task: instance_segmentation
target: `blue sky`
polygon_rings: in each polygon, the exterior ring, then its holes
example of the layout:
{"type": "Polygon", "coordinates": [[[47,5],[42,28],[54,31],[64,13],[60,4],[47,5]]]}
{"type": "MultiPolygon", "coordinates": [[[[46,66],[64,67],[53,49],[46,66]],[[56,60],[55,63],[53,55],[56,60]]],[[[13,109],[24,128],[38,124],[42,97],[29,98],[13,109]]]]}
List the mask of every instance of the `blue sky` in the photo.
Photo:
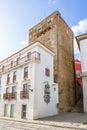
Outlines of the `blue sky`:
{"type": "MultiPolygon", "coordinates": [[[[72,29],[75,34],[76,35],[87,32],[87,0],[30,0],[0,0],[0,60],[2,60],[7,57],[24,47],[26,42],[28,38],[28,33],[30,28],[31,28],[36,24],[49,15],[56,10],[58,10],[61,14],[63,18],[72,29]]],[[[75,49],[76,55],[79,59],[79,56],[76,44],[75,43],[75,49]]]]}

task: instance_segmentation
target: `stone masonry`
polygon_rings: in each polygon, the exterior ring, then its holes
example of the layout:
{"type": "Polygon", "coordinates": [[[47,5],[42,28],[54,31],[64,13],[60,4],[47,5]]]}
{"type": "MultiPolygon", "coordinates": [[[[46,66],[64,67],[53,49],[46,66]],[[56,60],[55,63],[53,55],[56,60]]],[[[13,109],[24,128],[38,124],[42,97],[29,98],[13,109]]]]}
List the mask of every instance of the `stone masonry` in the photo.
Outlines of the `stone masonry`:
{"type": "Polygon", "coordinates": [[[71,110],[75,103],[75,92],[74,75],[74,59],[73,42],[73,33],[69,27],[66,23],[61,16],[61,14],[57,11],[56,11],[51,14],[51,15],[46,18],[29,30],[29,44],[31,44],[36,41],[39,41],[47,47],[51,49],[54,53],[55,51],[54,64],[54,81],[59,83],[59,107],[60,111],[71,111],[71,110]]]}

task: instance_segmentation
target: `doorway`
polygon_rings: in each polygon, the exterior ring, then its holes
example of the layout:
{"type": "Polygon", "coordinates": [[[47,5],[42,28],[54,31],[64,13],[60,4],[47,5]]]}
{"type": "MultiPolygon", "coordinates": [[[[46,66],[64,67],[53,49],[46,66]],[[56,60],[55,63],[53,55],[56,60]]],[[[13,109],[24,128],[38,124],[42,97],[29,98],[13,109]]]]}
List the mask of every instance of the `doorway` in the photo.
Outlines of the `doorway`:
{"type": "Polygon", "coordinates": [[[5,104],[4,109],[4,116],[7,116],[8,110],[8,104],[5,104]]]}
{"type": "Polygon", "coordinates": [[[22,118],[25,119],[26,119],[26,111],[27,105],[22,105],[22,118]]]}
{"type": "Polygon", "coordinates": [[[11,104],[10,116],[11,118],[14,117],[14,104],[11,104]]]}

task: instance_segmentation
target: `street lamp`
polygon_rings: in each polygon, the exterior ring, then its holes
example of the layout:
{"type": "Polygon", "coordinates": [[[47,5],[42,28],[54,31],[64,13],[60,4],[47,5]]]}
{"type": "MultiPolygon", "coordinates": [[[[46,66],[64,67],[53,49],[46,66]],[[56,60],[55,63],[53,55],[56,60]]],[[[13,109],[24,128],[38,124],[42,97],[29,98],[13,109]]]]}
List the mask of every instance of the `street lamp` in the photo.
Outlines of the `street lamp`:
{"type": "Polygon", "coordinates": [[[31,89],[31,85],[29,80],[28,85],[28,90],[32,91],[33,93],[33,89],[31,89]]]}

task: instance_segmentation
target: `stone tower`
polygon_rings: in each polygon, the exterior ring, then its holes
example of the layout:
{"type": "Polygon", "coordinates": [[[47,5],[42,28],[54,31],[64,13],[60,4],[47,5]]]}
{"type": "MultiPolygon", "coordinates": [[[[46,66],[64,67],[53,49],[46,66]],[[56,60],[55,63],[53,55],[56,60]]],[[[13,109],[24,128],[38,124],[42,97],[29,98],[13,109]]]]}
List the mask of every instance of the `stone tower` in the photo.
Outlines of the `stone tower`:
{"type": "Polygon", "coordinates": [[[75,103],[75,94],[74,77],[74,67],[73,62],[74,58],[73,43],[73,33],[69,27],[66,23],[61,16],[61,14],[57,11],[56,11],[51,14],[51,15],[46,18],[29,30],[29,44],[31,44],[36,41],[39,41],[47,47],[51,49],[54,53],[55,51],[54,64],[54,81],[59,83],[59,107],[60,111],[71,111],[71,110],[75,103]]]}

